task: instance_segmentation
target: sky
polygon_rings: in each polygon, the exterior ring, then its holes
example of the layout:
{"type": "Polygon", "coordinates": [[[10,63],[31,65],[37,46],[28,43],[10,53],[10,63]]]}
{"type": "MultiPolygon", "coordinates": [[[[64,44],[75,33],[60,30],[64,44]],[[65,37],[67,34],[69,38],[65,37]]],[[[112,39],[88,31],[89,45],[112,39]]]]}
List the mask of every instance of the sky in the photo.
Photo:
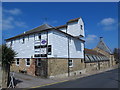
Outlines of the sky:
{"type": "Polygon", "coordinates": [[[95,48],[95,47],[99,41],[99,37],[103,37],[104,42],[106,43],[108,47],[112,50],[118,46],[118,3],[116,2],[55,2],[30,2],[3,2],[2,5],[2,16],[3,14],[2,21],[3,26],[2,31],[2,35],[3,39],[6,39],[22,33],[25,31],[31,30],[32,29],[45,23],[46,23],[53,26],[58,26],[66,24],[66,23],[68,20],[80,17],[82,17],[83,20],[85,25],[85,47],[90,49],[95,48]]]}

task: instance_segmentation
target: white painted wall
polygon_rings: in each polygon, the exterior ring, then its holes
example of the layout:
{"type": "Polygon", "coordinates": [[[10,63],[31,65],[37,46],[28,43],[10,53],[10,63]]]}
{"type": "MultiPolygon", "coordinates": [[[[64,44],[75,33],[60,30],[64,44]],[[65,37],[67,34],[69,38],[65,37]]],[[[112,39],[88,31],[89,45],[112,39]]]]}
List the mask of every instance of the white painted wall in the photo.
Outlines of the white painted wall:
{"type": "MultiPolygon", "coordinates": [[[[68,58],[68,38],[65,34],[63,34],[60,32],[54,31],[52,36],[53,38],[52,42],[53,41],[55,42],[52,43],[53,51],[54,52],[52,52],[54,57],[63,58],[68,58]]],[[[84,58],[84,52],[83,54],[84,46],[83,42],[79,40],[72,37],[71,38],[69,41],[69,49],[70,57],[69,58],[84,58]]]]}
{"type": "Polygon", "coordinates": [[[81,18],[76,22],[72,22],[68,23],[67,28],[67,33],[72,35],[75,36],[83,35],[84,37],[84,24],[81,18]],[[81,26],[82,24],[82,28],[81,30],[81,26]]]}
{"type": "MultiPolygon", "coordinates": [[[[47,56],[50,58],[51,57],[65,58],[68,58],[68,37],[64,34],[60,32],[53,30],[52,32],[51,30],[48,34],[48,45],[52,45],[52,54],[47,56]]],[[[34,49],[35,44],[36,45],[40,45],[40,43],[36,44],[34,43],[36,39],[37,41],[38,39],[38,35],[40,34],[35,34],[35,38],[34,39],[34,35],[29,35],[29,40],[27,35],[25,38],[25,41],[23,45],[22,42],[22,36],[20,39],[18,38],[15,40],[14,41],[12,46],[13,50],[14,50],[18,53],[16,58],[29,58],[34,57],[34,54],[38,54],[35,51],[35,50],[38,51],[41,49],[34,49]]],[[[83,43],[79,40],[71,37],[70,41],[69,39],[70,51],[70,58],[83,58],[84,55],[83,54],[84,47],[83,43]]],[[[43,40],[43,39],[47,40],[47,34],[46,32],[42,32],[41,35],[41,40],[43,40]]],[[[7,42],[8,47],[10,44],[10,42],[7,42]]]]}
{"type": "Polygon", "coordinates": [[[84,52],[83,54],[84,46],[83,42],[80,41],[80,40],[73,38],[72,37],[69,41],[69,46],[70,52],[69,50],[70,54],[70,58],[84,58],[84,52]]]}
{"type": "Polygon", "coordinates": [[[58,29],[66,33],[66,27],[62,28],[58,29]]]}
{"type": "Polygon", "coordinates": [[[59,32],[55,31],[54,30],[52,37],[52,46],[53,50],[52,48],[53,52],[52,53],[54,57],[65,58],[69,57],[68,56],[68,50],[67,52],[68,48],[67,45],[68,47],[67,41],[67,37],[63,34],[59,32]]]}
{"type": "MultiPolygon", "coordinates": [[[[25,35],[25,41],[23,45],[22,42],[22,37],[19,39],[18,37],[17,40],[14,40],[12,45],[12,49],[18,53],[16,57],[17,58],[29,58],[34,57],[35,51],[34,47],[35,45],[35,41],[35,40],[39,40],[38,39],[38,34],[35,34],[35,39],[34,37],[34,33],[33,35],[29,35],[29,40],[27,35],[26,37],[25,35]]],[[[44,33],[41,33],[41,40],[46,39],[47,35],[46,36],[46,32],[42,32],[44,33]]],[[[52,41],[50,35],[51,37],[51,32],[49,32],[48,35],[49,38],[50,36],[48,44],[51,45],[52,42],[50,41],[52,41]]],[[[8,41],[6,42],[7,46],[11,47],[10,46],[11,41],[8,41]]],[[[37,45],[40,45],[40,42],[38,41],[38,44],[36,44],[37,45]]],[[[38,51],[40,50],[39,48],[38,51]]],[[[49,56],[51,56],[50,54],[49,56]]]]}
{"type": "MultiPolygon", "coordinates": [[[[14,50],[18,53],[16,58],[29,58],[34,57],[35,52],[36,53],[36,54],[38,53],[39,55],[39,52],[36,52],[35,51],[34,46],[37,45],[40,45],[40,42],[38,37],[39,35],[39,33],[36,34],[34,35],[35,34],[29,35],[29,39],[27,34],[27,36],[25,36],[25,41],[24,45],[22,42],[23,42],[22,38],[24,37],[16,38],[18,39],[14,40],[12,46],[13,50],[14,50]],[[35,43],[37,41],[39,42],[36,44],[35,43]]],[[[64,58],[68,58],[68,39],[66,35],[67,34],[64,34],[60,32],[53,30],[48,32],[48,45],[52,45],[52,54],[47,56],[50,57],[55,57],[64,58]]],[[[83,49],[84,51],[84,46],[83,42],[72,37],[71,38],[69,46],[70,44],[70,58],[83,58],[84,56],[83,49]]],[[[83,35],[84,37],[84,24],[81,18],[76,22],[68,23],[67,32],[72,35],[75,36],[83,35]],[[80,25],[83,25],[83,29],[82,31],[80,25]]],[[[47,40],[47,32],[41,32],[41,40],[47,40]]],[[[66,32],[66,28],[61,28],[61,31],[66,32]]],[[[9,41],[8,40],[7,45],[10,46],[11,41],[9,41]]],[[[36,49],[36,51],[40,51],[40,49],[36,49]]]]}

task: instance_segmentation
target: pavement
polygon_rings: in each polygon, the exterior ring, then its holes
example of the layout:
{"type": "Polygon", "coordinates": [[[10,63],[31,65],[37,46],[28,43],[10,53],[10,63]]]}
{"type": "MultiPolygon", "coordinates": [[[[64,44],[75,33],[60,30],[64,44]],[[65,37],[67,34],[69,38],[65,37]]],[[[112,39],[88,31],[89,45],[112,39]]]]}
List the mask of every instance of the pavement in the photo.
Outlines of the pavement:
{"type": "Polygon", "coordinates": [[[45,87],[50,85],[59,84],[57,83],[62,83],[75,80],[81,78],[89,76],[96,74],[97,74],[107,71],[111,70],[117,67],[113,67],[108,69],[97,71],[91,72],[84,74],[79,75],[77,76],[73,76],[62,78],[56,78],[52,79],[46,78],[41,78],[37,76],[32,76],[20,73],[16,73],[14,74],[16,82],[16,88],[34,88],[45,87]]]}

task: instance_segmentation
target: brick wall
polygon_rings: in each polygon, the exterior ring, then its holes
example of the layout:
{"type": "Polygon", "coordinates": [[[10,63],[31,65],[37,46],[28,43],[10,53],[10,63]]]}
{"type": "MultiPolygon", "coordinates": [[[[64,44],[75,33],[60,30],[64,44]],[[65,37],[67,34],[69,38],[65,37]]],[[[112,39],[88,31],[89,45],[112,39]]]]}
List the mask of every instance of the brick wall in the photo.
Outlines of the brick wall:
{"type": "Polygon", "coordinates": [[[25,71],[27,72],[27,74],[35,76],[35,60],[34,59],[30,59],[30,66],[26,66],[26,62],[25,59],[19,59],[19,65],[16,65],[16,61],[13,63],[10,69],[12,71],[18,72],[25,71]]]}
{"type": "Polygon", "coordinates": [[[98,62],[90,62],[90,63],[86,63],[86,72],[96,71],[96,70],[99,70],[99,69],[102,70],[102,69],[105,69],[110,67],[110,62],[109,61],[101,61],[101,62],[99,62],[99,64],[98,64],[98,62]],[[98,66],[98,65],[100,65],[98,66]],[[99,67],[100,66],[100,68],[99,67]]]}

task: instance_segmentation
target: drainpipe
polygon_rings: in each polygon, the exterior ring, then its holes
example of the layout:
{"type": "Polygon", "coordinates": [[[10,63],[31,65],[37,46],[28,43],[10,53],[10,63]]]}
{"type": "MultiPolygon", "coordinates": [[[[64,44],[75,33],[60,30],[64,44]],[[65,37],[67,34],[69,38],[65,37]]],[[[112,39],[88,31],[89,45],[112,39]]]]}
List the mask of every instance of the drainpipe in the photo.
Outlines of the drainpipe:
{"type": "Polygon", "coordinates": [[[47,53],[46,58],[46,79],[48,76],[48,30],[47,32],[47,47],[46,52],[47,50],[46,55],[47,53]]]}
{"type": "MultiPolygon", "coordinates": [[[[70,56],[69,51],[69,35],[68,37],[68,78],[70,76],[70,72],[69,63],[70,56]]],[[[68,31],[67,32],[68,21],[67,23],[66,26],[67,24],[66,29],[66,34],[68,31]]]]}
{"type": "Polygon", "coordinates": [[[83,68],[86,68],[85,57],[85,41],[84,44],[84,59],[85,67],[83,68]]]}
{"type": "MultiPolygon", "coordinates": [[[[100,64],[98,59],[98,70],[100,70],[100,64]]],[[[97,51],[97,56],[98,54],[98,49],[97,51]]]]}

